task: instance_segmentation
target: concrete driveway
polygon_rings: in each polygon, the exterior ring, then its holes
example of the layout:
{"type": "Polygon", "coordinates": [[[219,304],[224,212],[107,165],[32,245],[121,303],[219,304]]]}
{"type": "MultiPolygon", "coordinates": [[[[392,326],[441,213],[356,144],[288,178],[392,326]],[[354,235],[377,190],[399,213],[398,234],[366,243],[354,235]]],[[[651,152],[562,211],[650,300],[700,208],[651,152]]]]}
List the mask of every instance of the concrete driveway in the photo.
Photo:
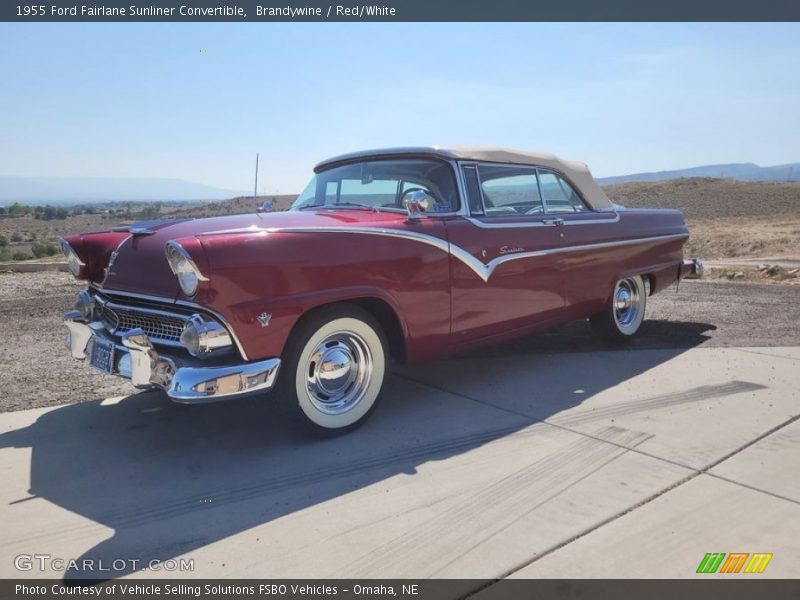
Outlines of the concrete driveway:
{"type": "Polygon", "coordinates": [[[705,348],[557,354],[494,353],[394,370],[378,411],[368,425],[345,437],[312,442],[287,430],[268,398],[189,408],[172,405],[160,392],[0,414],[0,523],[0,577],[99,576],[90,569],[16,571],[16,556],[44,554],[52,558],[141,561],[184,558],[193,560],[194,572],[164,572],[124,566],[98,575],[291,578],[357,577],[692,577],[706,552],[769,552],[775,555],[761,577],[800,577],[800,396],[798,389],[800,348],[705,348]]]}

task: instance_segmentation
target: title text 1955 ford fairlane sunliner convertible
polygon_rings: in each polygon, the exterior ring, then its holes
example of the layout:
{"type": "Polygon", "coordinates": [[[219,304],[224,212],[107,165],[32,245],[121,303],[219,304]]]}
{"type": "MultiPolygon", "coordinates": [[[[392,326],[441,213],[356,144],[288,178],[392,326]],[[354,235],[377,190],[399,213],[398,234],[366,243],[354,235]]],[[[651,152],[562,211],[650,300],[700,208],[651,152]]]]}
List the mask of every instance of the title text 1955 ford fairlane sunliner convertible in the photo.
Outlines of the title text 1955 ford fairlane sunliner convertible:
{"type": "Polygon", "coordinates": [[[561,160],[551,155],[482,148],[403,148],[347,154],[323,162],[290,211],[144,224],[64,238],[62,246],[74,276],[89,283],[65,319],[72,356],[108,373],[130,378],[135,387],[160,387],[175,401],[190,403],[214,401],[276,388],[295,420],[319,431],[344,431],[364,421],[375,407],[390,358],[415,363],[586,317],[599,335],[612,341],[625,341],[640,329],[648,296],[701,269],[699,260],[683,260],[682,249],[689,235],[680,211],[626,209],[611,203],[584,164],[561,160]]]}

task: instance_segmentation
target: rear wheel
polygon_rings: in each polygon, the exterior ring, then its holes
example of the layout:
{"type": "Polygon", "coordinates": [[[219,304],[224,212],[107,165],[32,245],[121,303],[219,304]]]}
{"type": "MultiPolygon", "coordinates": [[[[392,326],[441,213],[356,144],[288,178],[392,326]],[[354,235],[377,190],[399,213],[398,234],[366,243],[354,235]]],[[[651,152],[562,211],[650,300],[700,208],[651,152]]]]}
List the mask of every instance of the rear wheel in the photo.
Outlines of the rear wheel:
{"type": "Polygon", "coordinates": [[[362,424],[374,411],[385,376],[387,355],[384,333],[372,315],[356,306],[342,305],[319,310],[300,323],[287,345],[283,369],[279,380],[279,391],[292,419],[307,431],[324,435],[344,433],[362,424]]]}
{"type": "Polygon", "coordinates": [[[602,338],[613,343],[622,343],[632,338],[638,331],[644,318],[646,307],[648,291],[647,282],[639,275],[625,278],[616,282],[614,290],[609,302],[604,311],[590,318],[590,322],[594,331],[602,338]]]}

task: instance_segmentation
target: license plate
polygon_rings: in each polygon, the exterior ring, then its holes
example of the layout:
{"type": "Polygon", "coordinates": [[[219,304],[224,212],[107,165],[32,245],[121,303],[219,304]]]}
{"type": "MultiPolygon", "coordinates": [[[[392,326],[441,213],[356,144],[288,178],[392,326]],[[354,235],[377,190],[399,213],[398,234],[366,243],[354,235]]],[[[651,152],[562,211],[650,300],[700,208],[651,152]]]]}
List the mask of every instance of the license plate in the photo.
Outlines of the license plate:
{"type": "Polygon", "coordinates": [[[94,367],[106,373],[113,373],[114,369],[114,361],[115,347],[113,343],[98,337],[94,337],[91,351],[90,364],[94,367]]]}

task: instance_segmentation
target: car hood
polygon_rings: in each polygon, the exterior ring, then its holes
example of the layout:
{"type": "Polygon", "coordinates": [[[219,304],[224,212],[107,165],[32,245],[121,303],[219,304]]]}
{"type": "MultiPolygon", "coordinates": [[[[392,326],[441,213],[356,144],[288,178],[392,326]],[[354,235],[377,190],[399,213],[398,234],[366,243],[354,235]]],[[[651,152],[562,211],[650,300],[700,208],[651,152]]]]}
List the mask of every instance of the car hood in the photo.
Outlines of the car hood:
{"type": "MultiPolygon", "coordinates": [[[[107,249],[108,260],[104,262],[102,269],[94,269],[89,278],[98,286],[109,292],[122,292],[177,299],[181,293],[177,280],[170,268],[165,256],[165,244],[171,240],[177,240],[213,234],[223,235],[227,232],[234,232],[254,228],[313,227],[332,227],[378,225],[403,222],[407,216],[401,213],[354,210],[299,211],[237,215],[209,218],[138,223],[114,230],[124,235],[121,241],[115,238],[116,248],[107,249]]],[[[201,271],[209,272],[207,258],[198,256],[203,250],[198,241],[195,249],[188,249],[201,271]]],[[[80,236],[84,246],[90,245],[94,236],[108,236],[107,232],[80,236]]]]}

